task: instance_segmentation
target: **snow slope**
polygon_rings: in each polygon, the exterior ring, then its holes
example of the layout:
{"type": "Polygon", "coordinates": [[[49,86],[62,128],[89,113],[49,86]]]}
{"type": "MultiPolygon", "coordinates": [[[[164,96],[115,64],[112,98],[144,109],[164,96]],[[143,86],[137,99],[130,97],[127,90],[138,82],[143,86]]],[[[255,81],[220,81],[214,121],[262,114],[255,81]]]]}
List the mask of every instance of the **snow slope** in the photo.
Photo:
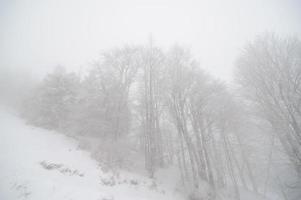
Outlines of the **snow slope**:
{"type": "Polygon", "coordinates": [[[110,172],[103,172],[97,162],[92,159],[88,153],[77,148],[78,144],[75,140],[61,134],[26,125],[22,120],[2,108],[0,110],[0,175],[0,200],[28,199],[31,200],[92,200],[129,200],[168,199],[172,200],[183,199],[179,194],[174,193],[162,186],[156,186],[150,179],[134,174],[127,172],[123,172],[118,175],[110,172]]]}
{"type": "MultiPolygon", "coordinates": [[[[27,125],[18,117],[8,110],[0,106],[0,200],[76,200],[182,200],[188,198],[175,191],[178,177],[177,170],[172,168],[159,170],[156,175],[157,176],[156,183],[152,180],[143,176],[124,171],[116,173],[110,172],[104,172],[96,161],[92,159],[89,153],[78,148],[78,142],[74,139],[58,133],[27,125]]],[[[247,191],[241,193],[241,200],[265,200],[260,196],[247,191]]],[[[234,200],[233,193],[229,190],[224,192],[220,191],[218,196],[223,200],[234,200]]]]}

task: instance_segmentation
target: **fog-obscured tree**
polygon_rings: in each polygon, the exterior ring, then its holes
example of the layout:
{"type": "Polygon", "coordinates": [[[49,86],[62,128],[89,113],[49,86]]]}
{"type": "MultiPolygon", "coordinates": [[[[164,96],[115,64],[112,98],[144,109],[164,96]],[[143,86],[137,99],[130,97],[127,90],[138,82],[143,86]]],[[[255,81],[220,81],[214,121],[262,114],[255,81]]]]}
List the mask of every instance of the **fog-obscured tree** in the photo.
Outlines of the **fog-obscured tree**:
{"type": "Polygon", "coordinates": [[[268,121],[276,134],[296,170],[301,174],[301,42],[296,38],[286,38],[282,39],[272,35],[265,35],[246,46],[242,54],[237,61],[237,78],[244,91],[246,97],[256,108],[260,117],[268,121]]]}
{"type": "Polygon", "coordinates": [[[149,173],[150,177],[153,177],[155,172],[156,168],[163,166],[164,162],[163,153],[163,140],[161,124],[162,108],[162,99],[164,83],[164,54],[162,50],[154,45],[152,39],[148,45],[140,48],[141,57],[140,66],[140,79],[138,79],[138,93],[140,94],[139,103],[139,112],[141,116],[141,125],[143,132],[142,142],[144,147],[145,159],[145,166],[149,173]]]}
{"type": "Polygon", "coordinates": [[[36,125],[50,129],[59,130],[65,129],[67,124],[71,116],[73,105],[76,100],[79,83],[79,79],[77,75],[73,73],[67,73],[63,67],[59,66],[51,73],[46,76],[42,82],[33,92],[29,98],[24,104],[24,108],[23,115],[25,115],[29,122],[36,125]]]}

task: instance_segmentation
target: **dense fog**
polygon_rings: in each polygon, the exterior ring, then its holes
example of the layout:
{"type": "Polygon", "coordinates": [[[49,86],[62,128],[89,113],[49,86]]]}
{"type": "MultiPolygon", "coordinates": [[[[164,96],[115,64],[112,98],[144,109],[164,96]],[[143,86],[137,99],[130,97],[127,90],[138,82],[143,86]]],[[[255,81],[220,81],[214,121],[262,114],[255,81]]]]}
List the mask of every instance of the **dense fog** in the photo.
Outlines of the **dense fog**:
{"type": "Polygon", "coordinates": [[[301,49],[300,4],[296,1],[250,1],[243,5],[238,1],[221,2],[217,1],[174,1],[117,1],[112,3],[103,1],[52,1],[42,2],[31,0],[26,3],[21,1],[1,2],[0,26],[3,32],[0,36],[1,45],[0,78],[0,134],[3,139],[0,145],[0,199],[90,199],[85,195],[95,193],[95,199],[109,200],[127,199],[248,200],[254,199],[271,200],[301,200],[301,49]],[[37,165],[41,172],[55,170],[62,175],[65,182],[71,176],[85,179],[88,173],[112,173],[111,178],[94,176],[96,182],[67,182],[67,186],[50,175],[45,176],[36,170],[37,165]],[[62,149],[72,151],[72,161],[65,157],[62,149]],[[27,162],[22,159],[22,149],[32,158],[27,162]],[[33,181],[22,175],[26,174],[42,177],[33,181]],[[76,193],[68,192],[68,183],[77,188],[76,193]],[[82,162],[97,162],[79,169],[82,162]],[[33,183],[38,184],[43,190],[34,189],[33,183]],[[98,196],[98,192],[112,194],[108,196],[98,196]],[[58,196],[49,196],[47,191],[51,191],[58,196]],[[69,141],[76,141],[76,146],[69,145],[69,141]],[[60,191],[46,188],[60,187],[60,191]],[[82,158],[83,151],[89,154],[82,158]],[[94,189],[100,184],[103,189],[94,189]],[[12,150],[16,145],[16,153],[12,150]],[[128,178],[120,181],[123,176],[128,178]]]}

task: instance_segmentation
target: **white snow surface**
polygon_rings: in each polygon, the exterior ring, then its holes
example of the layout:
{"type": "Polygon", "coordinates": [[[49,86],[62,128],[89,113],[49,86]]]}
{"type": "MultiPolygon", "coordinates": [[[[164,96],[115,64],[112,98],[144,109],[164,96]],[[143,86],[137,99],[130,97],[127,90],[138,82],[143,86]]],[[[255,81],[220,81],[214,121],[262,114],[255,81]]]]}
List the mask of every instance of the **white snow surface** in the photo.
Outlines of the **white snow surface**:
{"type": "MultiPolygon", "coordinates": [[[[177,171],[171,167],[171,170],[162,170],[157,173],[156,185],[151,179],[144,176],[125,171],[119,171],[118,173],[106,172],[100,167],[99,163],[91,158],[90,153],[79,149],[77,141],[62,134],[28,125],[21,119],[8,110],[0,106],[0,200],[76,200],[182,200],[187,198],[176,190],[178,178],[177,171]]],[[[258,200],[265,199],[248,192],[244,192],[241,199],[250,200],[254,199],[258,200]]],[[[221,199],[232,199],[231,195],[224,194],[221,199]]]]}
{"type": "Polygon", "coordinates": [[[91,158],[89,153],[78,149],[78,145],[77,141],[62,134],[26,125],[23,120],[0,108],[0,115],[0,200],[28,199],[29,200],[116,200],[140,200],[157,199],[155,200],[168,199],[172,200],[183,199],[179,194],[163,186],[154,186],[153,181],[146,177],[128,172],[120,172],[119,176],[111,172],[104,172],[96,161],[91,158]]]}

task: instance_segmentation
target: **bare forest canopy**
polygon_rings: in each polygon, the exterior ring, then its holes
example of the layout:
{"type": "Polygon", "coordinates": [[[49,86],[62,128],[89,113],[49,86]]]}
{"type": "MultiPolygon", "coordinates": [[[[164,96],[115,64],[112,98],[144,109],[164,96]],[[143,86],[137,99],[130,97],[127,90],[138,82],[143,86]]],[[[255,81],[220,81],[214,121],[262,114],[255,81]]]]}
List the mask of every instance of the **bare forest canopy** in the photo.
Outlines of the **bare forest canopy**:
{"type": "Polygon", "coordinates": [[[202,69],[198,61],[193,58],[188,50],[180,46],[173,46],[166,51],[150,42],[146,45],[136,46],[125,46],[104,51],[100,58],[82,73],[67,72],[62,66],[57,68],[27,90],[20,107],[20,114],[31,124],[63,133],[77,138],[82,141],[83,147],[91,150],[94,157],[109,167],[135,169],[141,164],[151,178],[158,169],[176,165],[180,172],[182,185],[197,189],[204,181],[213,191],[226,187],[233,187],[235,196],[239,199],[241,186],[265,196],[270,187],[276,187],[286,199],[297,199],[301,189],[301,43],[298,38],[279,38],[271,34],[260,36],[245,46],[237,59],[235,66],[235,81],[229,85],[214,78],[202,69]],[[275,166],[275,160],[286,163],[287,174],[279,174],[278,168],[281,164],[275,166]],[[293,187],[286,187],[289,183],[293,187]]]}

